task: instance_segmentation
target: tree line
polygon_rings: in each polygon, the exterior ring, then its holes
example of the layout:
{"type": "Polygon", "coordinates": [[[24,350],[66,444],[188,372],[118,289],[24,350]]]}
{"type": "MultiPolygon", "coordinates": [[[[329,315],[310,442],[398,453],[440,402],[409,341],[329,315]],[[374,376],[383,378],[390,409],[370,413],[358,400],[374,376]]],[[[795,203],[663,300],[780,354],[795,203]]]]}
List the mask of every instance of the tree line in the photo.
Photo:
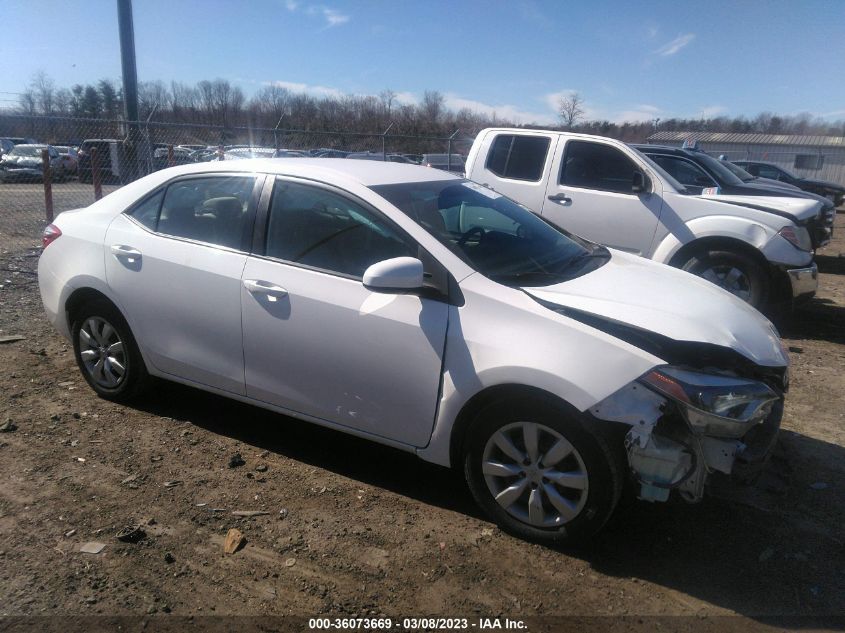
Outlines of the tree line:
{"type": "MultiPolygon", "coordinates": [[[[515,126],[509,119],[478,113],[466,108],[455,111],[447,107],[445,97],[436,90],[426,90],[419,103],[399,102],[397,93],[388,89],[376,95],[316,96],[294,92],[280,85],[264,85],[249,99],[240,88],[227,79],[201,80],[193,85],[181,82],[146,81],[138,84],[139,118],[163,122],[221,126],[374,133],[383,131],[392,124],[391,133],[418,136],[448,136],[459,129],[462,136],[473,136],[480,129],[491,126],[515,126]]],[[[654,119],[649,121],[618,122],[585,119],[582,96],[576,93],[561,99],[558,108],[561,129],[612,137],[628,142],[643,141],[656,130],[825,135],[845,136],[845,121],[832,122],[807,114],[785,115],[763,112],[752,118],[720,116],[711,117],[654,119]]],[[[18,111],[23,114],[104,119],[119,119],[123,110],[122,89],[108,78],[92,84],[76,84],[69,88],[59,87],[44,71],[38,71],[19,98],[18,111]]],[[[525,125],[528,129],[551,126],[525,125]]]]}

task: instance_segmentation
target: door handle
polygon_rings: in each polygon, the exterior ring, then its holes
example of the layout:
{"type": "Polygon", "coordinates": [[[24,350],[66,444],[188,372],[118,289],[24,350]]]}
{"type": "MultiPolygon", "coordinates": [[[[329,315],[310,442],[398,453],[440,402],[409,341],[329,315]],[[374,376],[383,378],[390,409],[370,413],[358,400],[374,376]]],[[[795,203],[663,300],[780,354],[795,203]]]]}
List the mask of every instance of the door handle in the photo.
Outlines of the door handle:
{"type": "Polygon", "coordinates": [[[561,193],[556,193],[558,194],[549,195],[548,200],[564,204],[572,203],[572,199],[565,194],[561,193]]]}
{"type": "Polygon", "coordinates": [[[288,293],[286,289],[282,287],[263,280],[258,280],[246,279],[242,281],[244,286],[251,294],[262,294],[267,295],[272,300],[286,296],[288,293]]]}
{"type": "Polygon", "coordinates": [[[126,259],[130,263],[134,263],[142,258],[141,252],[129,246],[123,245],[112,245],[110,249],[112,254],[116,257],[120,258],[121,257],[126,259]]]}

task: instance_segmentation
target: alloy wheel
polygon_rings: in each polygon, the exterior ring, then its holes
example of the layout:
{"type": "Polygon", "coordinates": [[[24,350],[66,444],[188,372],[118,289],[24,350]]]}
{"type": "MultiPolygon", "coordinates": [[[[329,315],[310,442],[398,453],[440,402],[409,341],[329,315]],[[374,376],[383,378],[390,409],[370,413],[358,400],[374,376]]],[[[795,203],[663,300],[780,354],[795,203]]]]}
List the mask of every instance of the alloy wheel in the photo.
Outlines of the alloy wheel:
{"type": "Polygon", "coordinates": [[[752,292],[750,279],[743,271],[736,267],[728,265],[721,265],[709,267],[699,274],[701,277],[722,288],[746,302],[750,300],[752,292]]]}
{"type": "Polygon", "coordinates": [[[101,317],[92,316],[85,321],[79,331],[79,344],[80,356],[86,370],[92,379],[97,385],[106,389],[114,389],[120,385],[126,374],[127,356],[124,343],[113,326],[101,317]]]}
{"type": "Polygon", "coordinates": [[[588,494],[588,473],[581,455],[565,437],[548,426],[531,422],[517,422],[503,426],[491,435],[485,446],[482,459],[482,472],[489,491],[497,503],[511,516],[532,526],[544,528],[558,527],[576,518],[585,505],[588,494]]]}

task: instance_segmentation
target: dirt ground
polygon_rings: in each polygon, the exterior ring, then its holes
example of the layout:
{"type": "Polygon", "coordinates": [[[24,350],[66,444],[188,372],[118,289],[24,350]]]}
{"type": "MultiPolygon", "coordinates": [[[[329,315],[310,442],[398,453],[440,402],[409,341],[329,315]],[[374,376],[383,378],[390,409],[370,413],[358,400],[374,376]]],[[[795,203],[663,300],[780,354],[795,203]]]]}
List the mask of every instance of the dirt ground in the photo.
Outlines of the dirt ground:
{"type": "MultiPolygon", "coordinates": [[[[758,623],[768,616],[845,616],[845,214],[839,213],[836,241],[819,253],[820,292],[781,329],[792,352],[791,385],[778,451],[761,483],[727,498],[710,498],[697,505],[636,503],[619,511],[593,544],[580,550],[552,549],[523,542],[500,532],[478,512],[459,475],[406,454],[182,386],[160,383],[146,400],[129,408],[98,399],[79,376],[70,347],[44,318],[34,274],[38,252],[30,223],[15,223],[9,191],[0,192],[0,336],[23,335],[25,340],[0,344],[0,424],[8,420],[18,429],[0,434],[0,615],[323,615],[423,616],[686,615],[704,619],[731,613],[758,623]],[[238,528],[249,542],[235,555],[222,554],[228,528],[238,528]],[[120,543],[114,535],[128,524],[141,524],[147,537],[136,543],[120,543]],[[91,540],[106,544],[98,555],[78,551],[91,540]],[[231,514],[242,509],[268,512],[246,519],[231,514]],[[228,467],[235,452],[244,457],[244,466],[228,467]]],[[[805,620],[782,620],[802,629],[805,620]]]]}

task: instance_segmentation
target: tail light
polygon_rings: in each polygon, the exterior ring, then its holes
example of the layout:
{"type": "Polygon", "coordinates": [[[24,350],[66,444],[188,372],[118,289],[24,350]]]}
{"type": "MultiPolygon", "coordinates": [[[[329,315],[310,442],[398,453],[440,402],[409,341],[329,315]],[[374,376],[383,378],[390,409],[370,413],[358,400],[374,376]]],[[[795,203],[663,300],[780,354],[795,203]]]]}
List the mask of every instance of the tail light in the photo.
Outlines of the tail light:
{"type": "Polygon", "coordinates": [[[42,236],[42,247],[45,248],[53,242],[62,235],[61,231],[58,227],[53,224],[49,224],[44,230],[42,236]]]}

